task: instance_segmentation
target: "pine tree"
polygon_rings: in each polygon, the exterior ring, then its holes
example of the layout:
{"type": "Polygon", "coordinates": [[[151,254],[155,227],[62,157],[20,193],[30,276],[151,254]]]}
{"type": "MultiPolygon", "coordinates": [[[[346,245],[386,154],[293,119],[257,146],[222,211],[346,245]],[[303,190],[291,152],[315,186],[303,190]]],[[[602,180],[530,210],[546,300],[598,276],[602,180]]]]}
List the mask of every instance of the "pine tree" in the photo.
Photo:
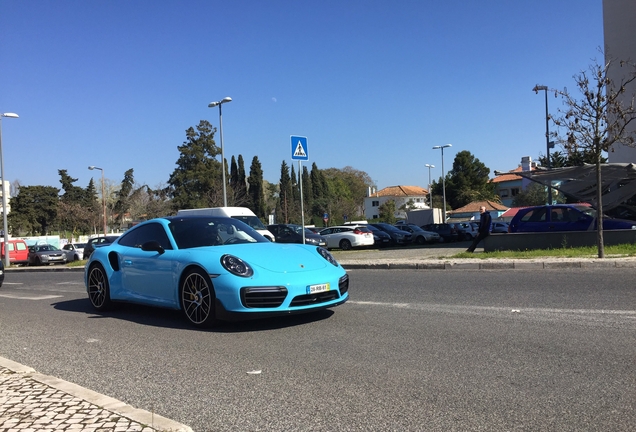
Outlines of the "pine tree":
{"type": "Polygon", "coordinates": [[[122,223],[126,212],[129,210],[129,198],[131,193],[133,189],[134,182],[133,169],[131,168],[125,172],[124,178],[121,184],[120,189],[117,194],[117,200],[114,206],[113,210],[116,215],[116,221],[120,224],[122,223]]]}
{"type": "Polygon", "coordinates": [[[177,167],[170,176],[168,183],[172,197],[172,203],[176,209],[223,206],[221,162],[215,158],[221,153],[213,138],[216,129],[208,122],[203,119],[195,129],[191,127],[186,131],[186,141],[178,148],[180,156],[176,163],[177,167]]]}
{"type": "Polygon", "coordinates": [[[267,221],[267,217],[265,203],[265,196],[263,188],[263,173],[261,164],[257,156],[254,156],[250,169],[250,174],[248,179],[249,185],[249,194],[251,202],[251,208],[258,217],[263,221],[267,221]]]}
{"type": "Polygon", "coordinates": [[[281,173],[279,185],[279,200],[281,212],[281,216],[282,222],[280,220],[279,223],[289,223],[290,210],[292,203],[292,199],[291,184],[289,168],[286,162],[284,160],[281,165],[281,173]]]}

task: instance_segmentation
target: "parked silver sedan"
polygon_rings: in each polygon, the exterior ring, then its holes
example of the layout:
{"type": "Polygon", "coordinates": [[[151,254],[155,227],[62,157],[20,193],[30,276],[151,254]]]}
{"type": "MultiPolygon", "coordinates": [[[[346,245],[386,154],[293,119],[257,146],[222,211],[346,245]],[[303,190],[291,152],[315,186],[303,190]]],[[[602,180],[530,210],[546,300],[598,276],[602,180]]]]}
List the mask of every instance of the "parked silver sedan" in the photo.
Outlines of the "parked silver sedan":
{"type": "Polygon", "coordinates": [[[56,246],[48,244],[39,244],[30,246],[29,245],[28,264],[31,265],[65,264],[67,263],[67,259],[65,251],[60,250],[56,246]]]}
{"type": "Polygon", "coordinates": [[[441,241],[441,238],[439,234],[435,232],[425,230],[418,226],[414,224],[408,224],[403,223],[394,225],[399,229],[411,233],[413,241],[417,244],[432,243],[437,243],[441,241]]]}
{"type": "Polygon", "coordinates": [[[83,257],[83,250],[85,246],[85,243],[68,243],[61,248],[65,253],[68,261],[72,261],[81,260],[83,257]]]}

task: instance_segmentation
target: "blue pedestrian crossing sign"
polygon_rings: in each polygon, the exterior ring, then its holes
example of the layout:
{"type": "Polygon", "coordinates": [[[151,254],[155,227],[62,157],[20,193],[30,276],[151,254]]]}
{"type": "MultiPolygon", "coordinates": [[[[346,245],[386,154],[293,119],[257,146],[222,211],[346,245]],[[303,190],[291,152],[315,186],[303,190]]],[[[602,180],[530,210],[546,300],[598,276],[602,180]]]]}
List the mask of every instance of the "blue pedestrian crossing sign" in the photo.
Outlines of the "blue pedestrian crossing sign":
{"type": "Polygon", "coordinates": [[[292,160],[308,160],[308,155],[307,138],[298,136],[291,136],[291,144],[292,160]]]}

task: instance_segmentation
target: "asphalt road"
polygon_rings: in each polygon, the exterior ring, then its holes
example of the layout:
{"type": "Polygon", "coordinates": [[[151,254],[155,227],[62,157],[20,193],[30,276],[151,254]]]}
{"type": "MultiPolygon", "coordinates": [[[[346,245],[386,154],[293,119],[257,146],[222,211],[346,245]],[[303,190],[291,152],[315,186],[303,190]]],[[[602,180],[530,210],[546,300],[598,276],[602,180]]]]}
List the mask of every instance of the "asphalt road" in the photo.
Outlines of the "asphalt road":
{"type": "Polygon", "coordinates": [[[187,326],[179,313],[129,305],[106,314],[95,313],[88,304],[79,273],[10,273],[0,291],[0,355],[31,367],[191,426],[196,431],[305,431],[465,431],[488,430],[630,431],[636,429],[636,275],[629,269],[544,270],[540,271],[352,270],[351,301],[331,311],[307,316],[223,325],[213,331],[198,331],[187,326]]]}

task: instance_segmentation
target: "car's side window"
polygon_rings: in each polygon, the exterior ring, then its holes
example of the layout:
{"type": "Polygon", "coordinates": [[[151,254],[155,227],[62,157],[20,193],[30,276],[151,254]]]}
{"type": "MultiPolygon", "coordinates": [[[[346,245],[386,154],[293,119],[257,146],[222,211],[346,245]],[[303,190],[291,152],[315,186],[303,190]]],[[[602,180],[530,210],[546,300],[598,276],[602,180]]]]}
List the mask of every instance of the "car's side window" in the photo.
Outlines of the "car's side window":
{"type": "Polygon", "coordinates": [[[553,210],[552,208],[551,218],[552,222],[569,222],[570,220],[569,209],[567,208],[554,208],[553,210]]]}
{"type": "Polygon", "coordinates": [[[546,222],[546,216],[547,210],[544,206],[540,208],[531,210],[526,213],[521,219],[522,222],[546,222]]]}
{"type": "Polygon", "coordinates": [[[165,249],[173,249],[162,225],[158,223],[151,223],[138,227],[123,235],[119,240],[119,244],[124,246],[140,248],[145,243],[149,241],[156,241],[165,249]]]}

